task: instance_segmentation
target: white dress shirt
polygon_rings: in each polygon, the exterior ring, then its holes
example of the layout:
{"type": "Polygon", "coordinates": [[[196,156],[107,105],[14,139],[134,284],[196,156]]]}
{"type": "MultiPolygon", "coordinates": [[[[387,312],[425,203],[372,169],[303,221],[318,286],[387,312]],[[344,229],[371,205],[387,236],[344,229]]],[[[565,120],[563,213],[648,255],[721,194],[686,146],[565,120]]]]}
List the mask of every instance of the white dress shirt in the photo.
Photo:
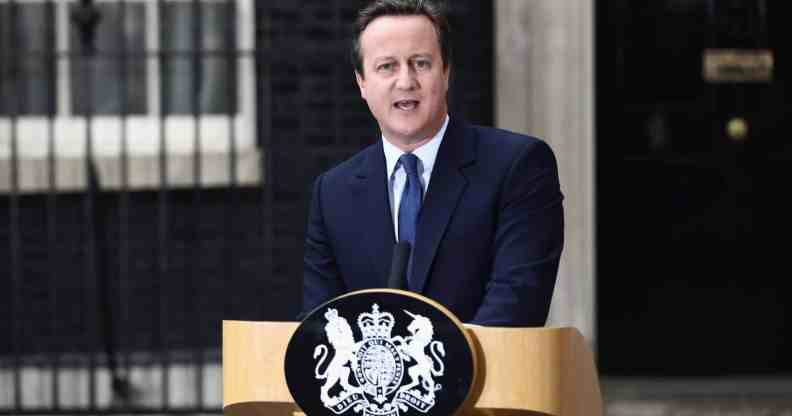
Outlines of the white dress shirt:
{"type": "MultiPolygon", "coordinates": [[[[386,173],[388,180],[389,199],[394,226],[394,234],[398,241],[398,213],[402,192],[404,188],[406,180],[406,173],[401,164],[397,170],[396,166],[401,155],[405,153],[400,149],[392,144],[382,136],[384,153],[386,162],[386,173]]],[[[424,199],[427,192],[433,168],[436,160],[437,154],[449,121],[449,117],[447,114],[443,125],[435,136],[412,152],[418,159],[418,172],[421,182],[424,199]]]]}

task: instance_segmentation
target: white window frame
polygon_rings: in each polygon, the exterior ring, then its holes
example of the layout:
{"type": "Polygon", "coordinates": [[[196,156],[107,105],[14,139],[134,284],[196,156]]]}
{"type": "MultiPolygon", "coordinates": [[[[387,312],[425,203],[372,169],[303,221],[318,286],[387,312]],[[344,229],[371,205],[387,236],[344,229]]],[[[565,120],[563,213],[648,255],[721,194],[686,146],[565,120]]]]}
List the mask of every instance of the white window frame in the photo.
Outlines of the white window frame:
{"type": "MultiPolygon", "coordinates": [[[[127,4],[144,3],[147,27],[145,34],[147,93],[147,114],[128,114],[123,121],[121,115],[96,114],[91,117],[92,159],[99,172],[102,187],[111,189],[125,187],[129,189],[189,186],[221,186],[230,184],[253,185],[261,182],[260,152],[256,143],[256,109],[254,60],[255,40],[255,13],[253,0],[233,0],[236,8],[237,104],[235,114],[200,114],[197,120],[191,115],[164,115],[160,105],[160,93],[163,86],[160,65],[159,13],[157,0],[126,0],[127,4]],[[167,179],[163,184],[160,176],[161,124],[163,119],[164,123],[167,179]],[[123,183],[121,156],[123,131],[126,131],[127,183],[123,183]],[[193,175],[196,153],[201,153],[201,168],[197,178],[193,175]],[[233,178],[230,171],[232,153],[236,158],[236,171],[233,178]],[[195,139],[196,128],[200,130],[200,150],[196,152],[195,139]],[[230,123],[234,123],[234,138],[230,137],[230,123]]],[[[48,190],[52,185],[56,191],[80,190],[86,187],[85,169],[87,126],[86,116],[72,114],[70,65],[76,61],[59,57],[56,61],[57,93],[55,117],[19,115],[14,122],[6,115],[0,116],[0,191],[38,192],[48,190]],[[12,166],[11,130],[16,130],[18,166],[12,166]],[[49,184],[50,154],[55,156],[55,184],[49,184]],[[17,168],[17,185],[12,184],[11,171],[17,168]],[[54,143],[49,144],[51,122],[54,143]]],[[[69,6],[78,0],[60,0],[54,2],[56,27],[55,38],[57,52],[62,55],[70,51],[70,25],[69,6]]],[[[46,0],[15,0],[16,4],[46,3],[46,0]]],[[[97,0],[96,3],[120,3],[120,0],[97,0]]],[[[189,2],[193,0],[165,0],[165,3],[189,2]]],[[[204,3],[224,2],[224,0],[200,0],[204,3]]],[[[10,0],[0,0],[1,4],[10,0]]]]}

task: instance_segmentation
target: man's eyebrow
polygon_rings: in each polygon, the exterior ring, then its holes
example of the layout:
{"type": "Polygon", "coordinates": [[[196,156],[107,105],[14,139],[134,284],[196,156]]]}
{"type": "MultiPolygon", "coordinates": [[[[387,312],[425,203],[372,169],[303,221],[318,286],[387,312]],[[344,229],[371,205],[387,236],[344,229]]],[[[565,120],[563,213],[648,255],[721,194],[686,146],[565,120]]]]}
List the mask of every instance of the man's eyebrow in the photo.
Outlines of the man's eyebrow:
{"type": "MultiPolygon", "coordinates": [[[[372,62],[377,62],[385,60],[397,60],[396,56],[390,55],[383,55],[381,56],[373,57],[372,62]]],[[[410,55],[408,59],[423,58],[432,59],[432,54],[427,52],[428,53],[418,53],[410,55]]]]}
{"type": "Polygon", "coordinates": [[[396,60],[394,56],[388,55],[382,55],[384,56],[379,56],[372,59],[372,64],[377,64],[383,62],[396,60]]]}

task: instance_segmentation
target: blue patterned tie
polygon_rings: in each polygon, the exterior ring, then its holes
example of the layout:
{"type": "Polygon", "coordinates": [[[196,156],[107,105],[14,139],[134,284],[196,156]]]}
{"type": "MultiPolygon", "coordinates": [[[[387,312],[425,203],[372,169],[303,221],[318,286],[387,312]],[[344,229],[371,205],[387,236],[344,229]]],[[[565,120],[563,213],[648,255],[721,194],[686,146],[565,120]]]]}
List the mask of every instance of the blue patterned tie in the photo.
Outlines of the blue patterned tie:
{"type": "Polygon", "coordinates": [[[413,284],[412,277],[413,261],[415,253],[414,247],[415,243],[417,221],[421,206],[423,190],[418,173],[418,158],[414,155],[410,153],[405,153],[399,158],[399,162],[405,170],[406,174],[406,179],[400,202],[398,216],[398,223],[399,241],[404,241],[409,242],[411,248],[407,271],[407,287],[412,290],[415,289],[413,284]]]}

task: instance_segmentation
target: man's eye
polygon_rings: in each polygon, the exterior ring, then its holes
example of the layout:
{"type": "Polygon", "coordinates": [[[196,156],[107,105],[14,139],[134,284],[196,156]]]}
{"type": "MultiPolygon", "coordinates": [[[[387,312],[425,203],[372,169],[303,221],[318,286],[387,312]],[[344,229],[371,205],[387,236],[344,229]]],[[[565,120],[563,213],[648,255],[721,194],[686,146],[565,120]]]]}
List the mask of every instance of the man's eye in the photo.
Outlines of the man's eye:
{"type": "Polygon", "coordinates": [[[430,69],[431,67],[431,62],[427,60],[417,60],[415,64],[416,68],[421,70],[430,69]]]}
{"type": "Polygon", "coordinates": [[[391,71],[393,68],[393,64],[391,63],[385,63],[378,65],[377,68],[378,71],[391,71]]]}

